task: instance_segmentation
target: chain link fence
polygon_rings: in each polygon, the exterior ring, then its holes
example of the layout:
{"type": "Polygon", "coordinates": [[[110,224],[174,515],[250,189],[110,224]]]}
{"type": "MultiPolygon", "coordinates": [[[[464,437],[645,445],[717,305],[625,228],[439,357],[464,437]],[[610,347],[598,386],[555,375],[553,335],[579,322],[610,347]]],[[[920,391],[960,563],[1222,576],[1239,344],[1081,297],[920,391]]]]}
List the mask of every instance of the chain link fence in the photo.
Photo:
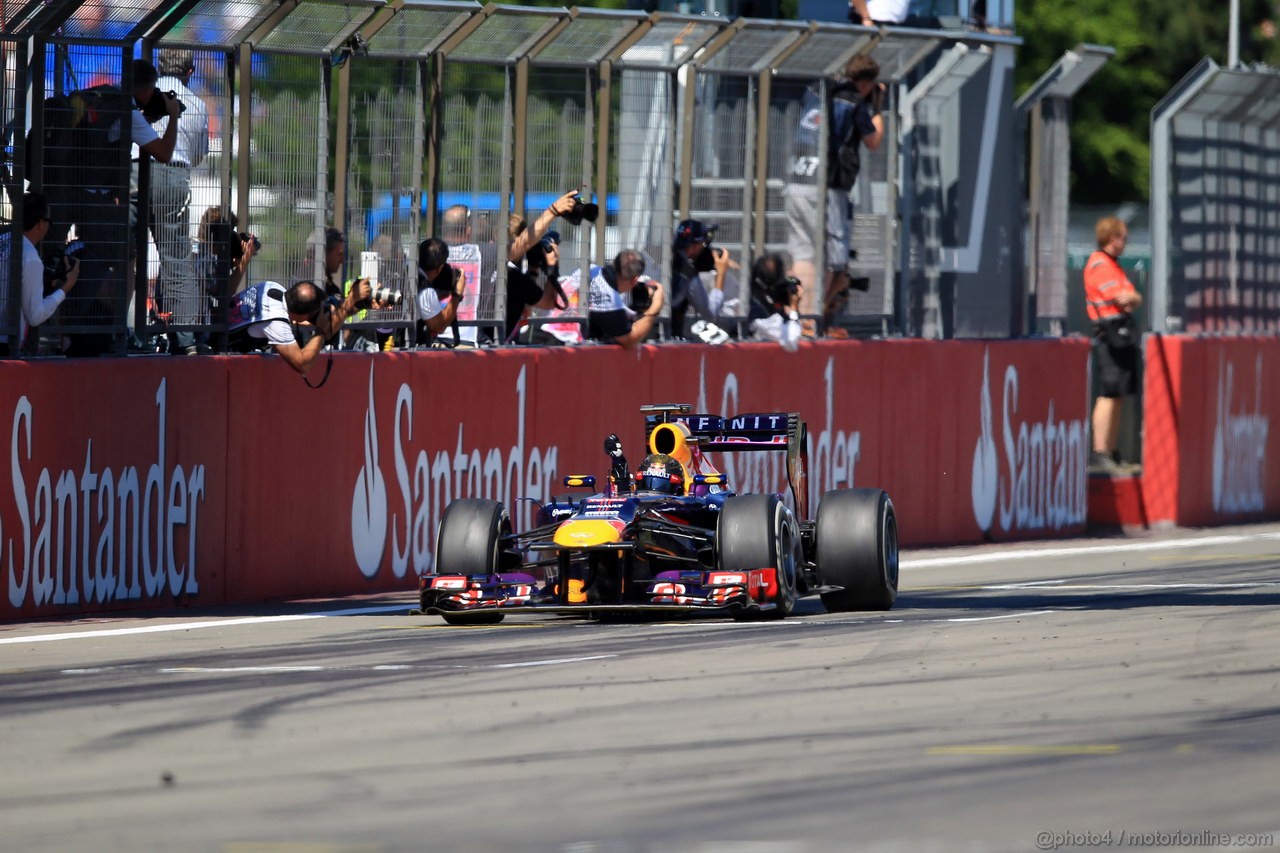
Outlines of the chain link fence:
{"type": "MultiPolygon", "coordinates": [[[[715,240],[735,261],[725,325],[740,331],[746,316],[750,264],[765,251],[795,251],[798,224],[788,211],[807,92],[823,97],[848,59],[860,52],[877,58],[892,89],[885,112],[888,142],[864,157],[859,182],[831,211],[852,211],[854,259],[825,258],[826,242],[809,227],[811,314],[825,303],[819,270],[838,260],[869,284],[839,305],[836,322],[875,335],[908,329],[905,293],[931,251],[946,268],[945,234],[961,230],[953,202],[955,178],[933,164],[956,156],[952,141],[933,153],[925,130],[903,160],[896,142],[921,99],[906,101],[942,45],[1005,43],[977,34],[585,9],[485,6],[466,2],[350,0],[185,0],[181,2],[95,0],[82,4],[31,4],[21,24],[38,37],[7,40],[3,112],[10,129],[9,234],[14,234],[15,194],[23,178],[54,202],[55,254],[69,234],[85,243],[83,275],[62,309],[38,326],[36,350],[53,353],[77,338],[90,350],[124,352],[128,341],[152,350],[190,335],[217,346],[228,325],[222,309],[234,289],[260,280],[323,282],[339,292],[365,269],[401,298],[390,309],[358,315],[345,338],[366,344],[412,343],[417,310],[417,249],[421,238],[440,235],[469,279],[461,313],[464,338],[497,343],[525,306],[507,304],[507,226],[512,213],[533,221],[561,194],[575,186],[601,210],[596,222],[557,220],[561,273],[581,286],[625,247],[643,252],[652,278],[669,280],[674,225],[689,217],[720,226],[715,240]],[[186,163],[185,180],[142,156],[135,181],[131,161],[131,60],[186,50],[195,70],[185,82],[207,116],[207,153],[186,163]],[[105,110],[118,128],[91,181],[57,174],[57,145],[40,145],[26,171],[25,137],[63,118],[47,97],[62,96],[105,82],[115,90],[105,110]],[[255,234],[261,245],[241,278],[234,267],[243,232],[255,234]],[[937,199],[905,206],[922,183],[937,199]],[[343,252],[335,251],[330,229],[341,231],[343,252]]],[[[532,314],[533,323],[585,324],[586,300],[569,295],[554,311],[532,314]]],[[[19,311],[11,298],[0,319],[11,338],[19,332],[19,311]]],[[[817,193],[810,204],[815,223],[827,215],[827,194],[817,193]]],[[[813,150],[815,177],[826,173],[826,148],[813,150]]],[[[5,265],[11,280],[19,279],[20,261],[11,251],[5,265]]]]}

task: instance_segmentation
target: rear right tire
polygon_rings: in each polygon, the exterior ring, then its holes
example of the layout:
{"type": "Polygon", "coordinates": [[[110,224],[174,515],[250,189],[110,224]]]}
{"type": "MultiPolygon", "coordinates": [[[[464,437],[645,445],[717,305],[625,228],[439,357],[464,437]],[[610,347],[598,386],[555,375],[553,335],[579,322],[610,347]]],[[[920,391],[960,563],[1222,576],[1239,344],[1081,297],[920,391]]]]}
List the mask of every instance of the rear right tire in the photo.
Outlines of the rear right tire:
{"type": "Polygon", "coordinates": [[[819,506],[816,523],[816,562],[822,585],[841,586],[841,590],[822,593],[821,598],[828,612],[888,611],[896,600],[898,584],[898,535],[895,510],[887,493],[877,489],[851,489],[826,492],[819,506]]]}

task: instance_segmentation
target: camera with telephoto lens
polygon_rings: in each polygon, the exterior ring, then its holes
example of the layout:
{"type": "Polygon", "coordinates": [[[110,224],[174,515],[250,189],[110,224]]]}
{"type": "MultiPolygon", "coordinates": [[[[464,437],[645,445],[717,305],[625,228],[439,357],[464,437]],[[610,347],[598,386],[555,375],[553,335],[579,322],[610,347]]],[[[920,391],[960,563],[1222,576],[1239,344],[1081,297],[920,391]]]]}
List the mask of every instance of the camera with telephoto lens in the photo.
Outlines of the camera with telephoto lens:
{"type": "Polygon", "coordinates": [[[596,203],[585,202],[580,194],[573,197],[574,205],[571,211],[563,215],[564,219],[576,227],[584,220],[595,223],[599,214],[599,207],[596,203]]]}
{"type": "Polygon", "coordinates": [[[727,251],[714,246],[713,241],[719,225],[713,224],[705,226],[704,250],[697,254],[692,260],[693,266],[698,273],[710,272],[714,270],[717,253],[727,251]]]}
{"type": "Polygon", "coordinates": [[[50,257],[45,257],[45,265],[44,282],[47,289],[59,287],[60,283],[65,281],[73,265],[73,261],[79,263],[86,244],[79,240],[75,240],[66,244],[62,251],[50,257]]]}
{"type": "Polygon", "coordinates": [[[769,290],[770,299],[775,305],[788,306],[799,291],[800,282],[795,276],[788,276],[772,284],[769,290]]]}
{"type": "Polygon", "coordinates": [[[255,235],[245,232],[237,232],[231,231],[233,238],[229,238],[233,262],[239,263],[244,254],[247,245],[251,242],[255,254],[261,250],[261,242],[255,235]]]}
{"type": "Polygon", "coordinates": [[[358,310],[371,310],[375,302],[381,303],[383,308],[399,306],[403,301],[403,294],[388,287],[372,289],[370,296],[353,304],[358,310]]]}
{"type": "Polygon", "coordinates": [[[177,97],[175,91],[163,92],[158,89],[154,89],[152,95],[146,104],[142,106],[141,110],[148,123],[153,123],[168,115],[166,104],[166,96],[178,102],[180,115],[185,111],[186,107],[177,97]]]}

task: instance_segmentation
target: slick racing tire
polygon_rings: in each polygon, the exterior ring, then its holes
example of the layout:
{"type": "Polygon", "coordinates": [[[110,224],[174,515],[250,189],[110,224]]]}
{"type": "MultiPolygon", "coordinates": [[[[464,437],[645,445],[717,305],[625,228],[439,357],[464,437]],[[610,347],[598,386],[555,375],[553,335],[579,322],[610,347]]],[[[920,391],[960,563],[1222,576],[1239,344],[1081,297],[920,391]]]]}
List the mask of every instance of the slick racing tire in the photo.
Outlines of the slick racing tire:
{"type": "Polygon", "coordinates": [[[503,540],[511,534],[512,527],[508,513],[501,503],[484,499],[462,499],[451,502],[446,508],[440,522],[436,544],[435,565],[437,574],[459,574],[464,575],[495,574],[501,569],[503,540]]]}
{"type": "MultiPolygon", "coordinates": [[[[436,572],[440,574],[485,575],[498,573],[504,561],[503,542],[513,531],[507,510],[499,502],[482,499],[460,499],[449,504],[441,518],[436,545],[436,572]]],[[[462,611],[455,613],[441,614],[446,623],[453,625],[487,625],[502,622],[504,613],[490,611],[462,611]]]]}
{"type": "Polygon", "coordinates": [[[743,613],[741,618],[783,619],[793,611],[797,595],[797,575],[800,557],[800,541],[794,517],[777,495],[748,495],[726,499],[719,517],[716,538],[716,564],[720,571],[744,571],[773,567],[777,568],[778,591],[772,602],[776,606],[769,611],[743,613]]]}
{"type": "Polygon", "coordinates": [[[821,598],[827,610],[833,612],[890,610],[896,600],[898,584],[898,535],[895,511],[887,493],[877,489],[831,490],[824,495],[819,506],[816,523],[816,562],[822,585],[841,586],[842,590],[822,593],[821,598]]]}

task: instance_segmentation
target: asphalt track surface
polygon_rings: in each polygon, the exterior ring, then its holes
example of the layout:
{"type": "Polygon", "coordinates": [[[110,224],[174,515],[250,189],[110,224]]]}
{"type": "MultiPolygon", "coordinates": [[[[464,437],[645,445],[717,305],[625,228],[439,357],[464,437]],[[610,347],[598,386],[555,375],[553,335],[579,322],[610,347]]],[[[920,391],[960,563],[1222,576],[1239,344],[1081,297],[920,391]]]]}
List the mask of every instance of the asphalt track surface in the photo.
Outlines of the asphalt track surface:
{"type": "Polygon", "coordinates": [[[412,595],[146,617],[0,625],[0,847],[6,850],[387,851],[555,851],[595,853],[1094,849],[1265,849],[1280,843],[1280,526],[1184,532],[1141,540],[1099,540],[904,554],[900,603],[888,614],[827,614],[814,599],[781,624],[740,624],[719,620],[610,625],[531,614],[491,628],[448,628],[436,617],[408,616],[412,595]]]}

